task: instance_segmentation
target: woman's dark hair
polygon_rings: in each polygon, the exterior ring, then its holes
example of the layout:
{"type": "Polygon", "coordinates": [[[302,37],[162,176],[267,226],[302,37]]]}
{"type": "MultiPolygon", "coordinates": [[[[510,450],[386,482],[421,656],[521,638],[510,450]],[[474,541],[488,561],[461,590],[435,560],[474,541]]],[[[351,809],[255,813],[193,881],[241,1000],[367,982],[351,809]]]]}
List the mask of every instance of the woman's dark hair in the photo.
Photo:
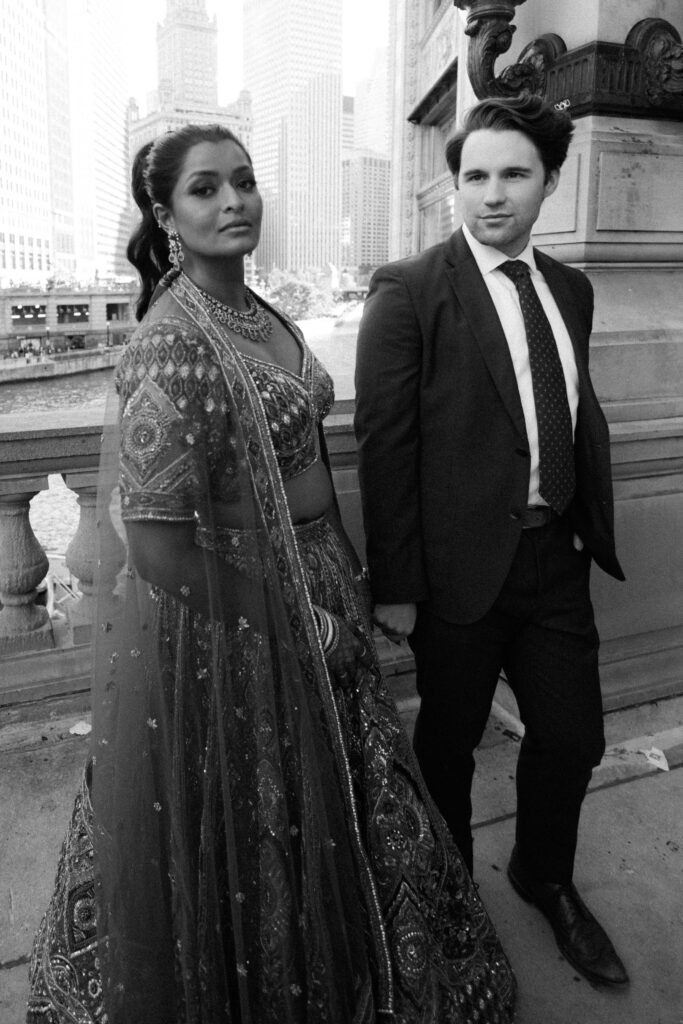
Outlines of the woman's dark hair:
{"type": "Polygon", "coordinates": [[[463,147],[466,140],[473,132],[484,129],[497,131],[514,130],[526,135],[536,148],[544,166],[546,177],[554,170],[559,170],[565,160],[575,125],[569,116],[533,94],[510,98],[491,98],[481,101],[467,112],[463,125],[449,141],[446,147],[446,159],[452,174],[457,178],[460,168],[463,147]]]}
{"type": "Polygon", "coordinates": [[[241,147],[250,164],[252,160],[240,139],[229,129],[219,124],[207,125],[188,124],[177,130],[169,132],[146,144],[136,154],[132,167],[131,184],[133,197],[142,214],[142,219],[130,238],[127,249],[127,257],[140,275],[141,289],[136,305],[136,318],[141,321],[148,308],[153,292],[162,277],[171,270],[167,234],[159,225],[153,213],[153,203],[159,203],[170,208],[172,193],[181,171],[187,152],[194,146],[203,142],[232,141],[241,147]]]}

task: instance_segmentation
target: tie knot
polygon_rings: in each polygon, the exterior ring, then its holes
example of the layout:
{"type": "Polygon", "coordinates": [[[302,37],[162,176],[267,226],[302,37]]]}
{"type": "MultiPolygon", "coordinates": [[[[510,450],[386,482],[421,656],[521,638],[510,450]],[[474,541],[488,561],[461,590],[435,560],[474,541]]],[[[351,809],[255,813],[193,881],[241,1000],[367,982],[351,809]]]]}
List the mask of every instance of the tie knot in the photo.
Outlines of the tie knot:
{"type": "Polygon", "coordinates": [[[530,269],[527,263],[521,260],[510,260],[503,263],[498,267],[506,276],[512,280],[515,285],[522,282],[530,279],[530,269]]]}

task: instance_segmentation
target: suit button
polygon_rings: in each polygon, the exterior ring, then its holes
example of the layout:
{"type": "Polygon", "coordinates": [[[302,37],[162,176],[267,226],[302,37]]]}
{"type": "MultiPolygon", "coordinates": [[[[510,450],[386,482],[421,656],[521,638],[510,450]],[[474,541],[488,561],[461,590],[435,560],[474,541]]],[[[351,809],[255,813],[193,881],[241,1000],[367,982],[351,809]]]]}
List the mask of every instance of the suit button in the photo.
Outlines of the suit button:
{"type": "Polygon", "coordinates": [[[526,458],[530,457],[530,455],[529,451],[520,448],[516,448],[518,449],[515,449],[515,453],[521,456],[526,458]]]}
{"type": "Polygon", "coordinates": [[[521,513],[513,510],[509,513],[509,517],[513,520],[518,521],[521,519],[521,513]]]}

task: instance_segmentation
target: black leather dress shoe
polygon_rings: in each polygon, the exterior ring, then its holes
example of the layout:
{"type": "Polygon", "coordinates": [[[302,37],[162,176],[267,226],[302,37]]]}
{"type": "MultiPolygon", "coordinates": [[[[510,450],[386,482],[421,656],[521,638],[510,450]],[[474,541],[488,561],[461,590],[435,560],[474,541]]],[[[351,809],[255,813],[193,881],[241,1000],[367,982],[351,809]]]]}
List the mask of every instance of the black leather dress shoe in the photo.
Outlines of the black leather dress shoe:
{"type": "Polygon", "coordinates": [[[573,883],[563,884],[537,881],[526,872],[515,846],[508,867],[508,876],[514,888],[522,898],[538,907],[552,926],[560,951],[573,967],[592,982],[599,984],[622,985],[627,984],[629,980],[626,970],[605,931],[583,902],[573,883]]]}

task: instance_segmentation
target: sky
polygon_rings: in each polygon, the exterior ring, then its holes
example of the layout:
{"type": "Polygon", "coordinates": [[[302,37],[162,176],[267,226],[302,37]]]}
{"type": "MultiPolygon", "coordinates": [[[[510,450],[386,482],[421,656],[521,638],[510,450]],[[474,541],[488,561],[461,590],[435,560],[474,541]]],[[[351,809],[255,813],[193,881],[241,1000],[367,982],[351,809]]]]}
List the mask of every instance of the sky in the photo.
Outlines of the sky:
{"type": "MultiPolygon", "coordinates": [[[[343,0],[343,88],[345,94],[354,95],[356,82],[368,74],[376,48],[386,43],[388,24],[388,0],[343,0]]],[[[119,0],[117,7],[121,14],[122,23],[129,25],[126,32],[127,74],[130,95],[136,97],[143,105],[148,92],[156,88],[156,25],[165,19],[166,0],[119,0]]],[[[218,27],[219,75],[218,88],[220,104],[233,102],[243,86],[242,67],[242,0],[206,0],[206,9],[210,16],[216,14],[218,27]]]]}

